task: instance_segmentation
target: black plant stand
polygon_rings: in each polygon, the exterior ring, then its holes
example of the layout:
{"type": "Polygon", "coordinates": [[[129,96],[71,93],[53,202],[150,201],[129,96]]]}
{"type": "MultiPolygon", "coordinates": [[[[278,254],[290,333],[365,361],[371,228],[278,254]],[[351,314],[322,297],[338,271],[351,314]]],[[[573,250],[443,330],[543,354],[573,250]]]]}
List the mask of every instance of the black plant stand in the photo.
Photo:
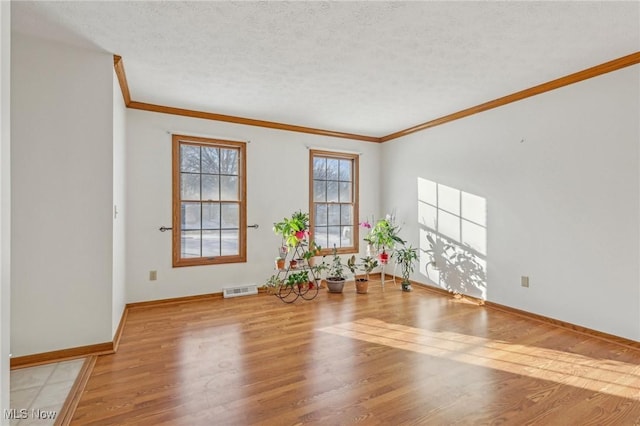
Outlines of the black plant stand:
{"type": "Polygon", "coordinates": [[[282,285],[274,290],[274,294],[285,303],[293,303],[299,298],[306,300],[313,300],[317,295],[319,291],[319,286],[313,268],[307,265],[298,265],[292,269],[289,262],[292,260],[302,259],[304,254],[304,248],[300,243],[293,248],[294,249],[289,251],[285,259],[285,269],[278,269],[277,278],[285,281],[290,273],[295,272],[306,271],[308,275],[308,279],[307,283],[292,286],[282,285]]]}

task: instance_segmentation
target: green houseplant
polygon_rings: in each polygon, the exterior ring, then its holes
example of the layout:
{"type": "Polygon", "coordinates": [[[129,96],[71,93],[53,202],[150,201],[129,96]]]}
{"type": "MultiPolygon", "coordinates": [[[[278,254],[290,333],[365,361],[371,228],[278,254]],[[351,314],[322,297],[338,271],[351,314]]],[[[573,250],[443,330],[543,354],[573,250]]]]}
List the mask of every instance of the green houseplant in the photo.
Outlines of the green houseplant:
{"type": "Polygon", "coordinates": [[[375,258],[371,256],[367,256],[367,257],[361,259],[362,261],[362,269],[365,273],[365,277],[368,281],[369,275],[373,270],[375,268],[378,266],[378,262],[375,258]]]}
{"type": "Polygon", "coordinates": [[[371,226],[368,234],[364,239],[378,252],[379,259],[381,263],[386,264],[388,261],[390,255],[385,250],[393,250],[397,244],[404,244],[405,242],[398,235],[401,227],[395,223],[395,219],[393,215],[388,215],[383,219],[378,220],[375,225],[371,226]]]}
{"type": "Polygon", "coordinates": [[[329,265],[326,279],[328,291],[332,293],[342,293],[343,291],[345,281],[344,268],[340,257],[338,255],[335,245],[332,252],[333,258],[329,265]]]}
{"type": "Polygon", "coordinates": [[[361,259],[361,263],[356,263],[356,259],[354,254],[348,261],[347,265],[350,270],[354,274],[356,287],[356,292],[360,294],[366,294],[368,291],[368,287],[369,275],[374,268],[378,266],[378,263],[376,259],[370,256],[361,259]],[[364,272],[364,276],[358,277],[356,273],[358,270],[364,272]]]}
{"type": "Polygon", "coordinates": [[[284,284],[290,287],[296,286],[300,288],[305,284],[309,282],[308,276],[306,271],[302,271],[295,273],[291,273],[287,278],[284,284]]]}
{"type": "Polygon", "coordinates": [[[316,241],[312,241],[309,245],[308,250],[304,252],[303,257],[307,262],[307,264],[311,267],[313,267],[315,263],[315,257],[319,255],[322,249],[323,248],[319,245],[314,242],[316,241]]]}
{"type": "Polygon", "coordinates": [[[282,236],[284,244],[289,247],[294,247],[306,240],[309,235],[309,214],[298,211],[292,214],[290,218],[283,218],[282,221],[274,223],[273,229],[276,234],[282,236]]]}
{"type": "Polygon", "coordinates": [[[316,285],[320,288],[322,287],[321,283],[322,279],[322,275],[323,271],[329,271],[329,265],[325,261],[325,256],[322,256],[320,263],[316,262],[314,265],[310,266],[316,285]]]}
{"type": "Polygon", "coordinates": [[[410,291],[412,290],[410,281],[409,280],[410,275],[414,270],[415,264],[418,258],[417,248],[408,247],[404,246],[395,252],[396,260],[397,264],[401,267],[402,277],[402,291],[410,291]]]}
{"type": "Polygon", "coordinates": [[[265,283],[264,286],[269,294],[277,294],[280,290],[280,288],[284,285],[284,281],[281,279],[276,275],[272,275],[265,283]]]}

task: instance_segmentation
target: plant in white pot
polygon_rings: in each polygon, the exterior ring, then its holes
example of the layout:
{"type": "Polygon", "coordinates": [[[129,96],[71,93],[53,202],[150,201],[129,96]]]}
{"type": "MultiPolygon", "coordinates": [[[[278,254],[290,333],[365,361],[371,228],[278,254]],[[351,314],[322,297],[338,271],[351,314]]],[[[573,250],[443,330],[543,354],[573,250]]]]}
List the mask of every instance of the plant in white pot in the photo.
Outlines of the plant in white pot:
{"type": "Polygon", "coordinates": [[[344,270],[344,266],[341,261],[341,258],[338,256],[336,247],[334,246],[332,254],[333,258],[329,266],[327,275],[326,279],[328,291],[332,293],[342,293],[343,291],[345,281],[344,270]]]}
{"type": "Polygon", "coordinates": [[[387,250],[393,251],[396,245],[406,243],[398,235],[401,227],[395,223],[395,215],[387,215],[384,219],[380,219],[373,226],[369,225],[370,229],[369,233],[364,239],[370,244],[371,244],[377,253],[381,264],[386,264],[388,261],[390,256],[387,250]]]}

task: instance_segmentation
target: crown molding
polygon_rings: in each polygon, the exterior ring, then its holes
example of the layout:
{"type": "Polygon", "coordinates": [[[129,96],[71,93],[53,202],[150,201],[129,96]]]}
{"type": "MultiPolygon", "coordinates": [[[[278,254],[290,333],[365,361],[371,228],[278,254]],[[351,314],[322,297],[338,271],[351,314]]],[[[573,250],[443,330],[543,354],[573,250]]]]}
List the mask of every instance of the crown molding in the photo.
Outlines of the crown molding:
{"type": "Polygon", "coordinates": [[[127,81],[122,58],[114,54],[114,67],[120,86],[125,104],[128,108],[190,117],[288,131],[371,142],[382,143],[406,136],[427,129],[534,96],[543,93],[640,63],[640,51],[639,51],[538,85],[462,110],[380,137],[369,136],[268,121],[214,113],[132,101],[127,81]]]}
{"type": "Polygon", "coordinates": [[[124,102],[127,107],[130,105],[131,101],[130,93],[122,59],[119,55],[113,55],[114,64],[114,68],[121,90],[123,97],[124,102]]]}
{"type": "Polygon", "coordinates": [[[253,126],[288,131],[348,139],[379,143],[381,138],[361,135],[307,127],[275,122],[254,119],[213,113],[159,105],[134,101],[130,101],[128,108],[190,117],[253,126]]]}
{"type": "Polygon", "coordinates": [[[376,137],[308,127],[242,117],[220,114],[153,104],[135,101],[131,99],[130,93],[127,81],[122,58],[118,55],[114,55],[114,67],[120,86],[126,107],[134,109],[197,118],[252,126],[317,135],[380,143],[380,138],[376,137]]]}
{"type": "Polygon", "coordinates": [[[382,137],[380,138],[381,142],[385,142],[440,125],[462,118],[495,108],[530,97],[588,79],[607,73],[640,63],[640,52],[636,52],[604,63],[533,87],[499,98],[432,120],[417,125],[382,137]]]}

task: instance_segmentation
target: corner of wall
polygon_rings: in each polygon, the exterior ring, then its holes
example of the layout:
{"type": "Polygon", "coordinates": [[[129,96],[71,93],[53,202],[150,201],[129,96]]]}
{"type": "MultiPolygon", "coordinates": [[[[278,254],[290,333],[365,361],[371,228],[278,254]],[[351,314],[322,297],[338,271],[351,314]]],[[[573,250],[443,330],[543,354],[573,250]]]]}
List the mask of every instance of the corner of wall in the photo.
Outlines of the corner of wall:
{"type": "Polygon", "coordinates": [[[10,408],[9,392],[10,362],[10,257],[11,250],[10,241],[10,214],[11,210],[10,161],[10,63],[11,41],[11,2],[1,1],[0,6],[0,143],[0,414],[2,418],[1,423],[5,425],[7,421],[4,416],[5,409],[10,408]]]}

